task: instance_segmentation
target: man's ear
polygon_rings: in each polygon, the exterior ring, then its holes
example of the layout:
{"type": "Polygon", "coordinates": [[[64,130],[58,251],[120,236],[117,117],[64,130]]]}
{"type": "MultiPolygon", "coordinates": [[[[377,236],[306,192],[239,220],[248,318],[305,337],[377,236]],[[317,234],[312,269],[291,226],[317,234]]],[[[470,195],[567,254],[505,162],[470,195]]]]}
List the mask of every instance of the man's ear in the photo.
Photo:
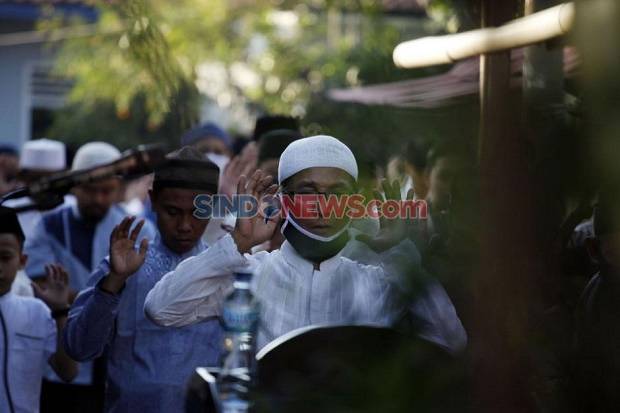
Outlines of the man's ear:
{"type": "Polygon", "coordinates": [[[589,237],[585,239],[584,244],[589,255],[592,261],[596,263],[600,262],[599,261],[600,253],[600,243],[598,239],[591,237],[589,237]]]}
{"type": "Polygon", "coordinates": [[[20,257],[20,269],[24,269],[27,263],[28,259],[28,255],[22,253],[20,257]]]}

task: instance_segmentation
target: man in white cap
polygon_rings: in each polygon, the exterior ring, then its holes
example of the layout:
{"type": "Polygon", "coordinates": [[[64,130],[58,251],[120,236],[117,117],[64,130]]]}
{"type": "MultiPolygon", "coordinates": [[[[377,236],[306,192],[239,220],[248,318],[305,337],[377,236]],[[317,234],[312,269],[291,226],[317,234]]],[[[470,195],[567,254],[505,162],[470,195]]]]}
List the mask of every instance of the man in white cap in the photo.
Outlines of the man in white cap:
{"type": "MultiPolygon", "coordinates": [[[[66,149],[64,143],[54,140],[44,138],[26,142],[23,146],[19,162],[19,172],[18,179],[21,185],[27,186],[38,179],[60,172],[66,169],[66,149]]],[[[42,214],[36,210],[32,210],[19,213],[18,217],[26,237],[31,237],[34,229],[42,214]]],[[[29,198],[21,198],[19,199],[10,200],[4,205],[14,208],[29,204],[33,201],[29,198]]],[[[68,197],[64,200],[70,202],[72,197],[68,197]]]]}
{"type": "MultiPolygon", "coordinates": [[[[111,177],[104,180],[75,187],[72,192],[76,199],[75,204],[65,205],[50,212],[44,213],[33,234],[25,243],[25,252],[29,258],[26,268],[27,275],[39,284],[43,279],[45,265],[51,263],[61,264],[70,275],[70,287],[75,295],[86,287],[90,274],[108,253],[110,232],[128,215],[116,204],[121,184],[120,177],[111,177]]],[[[93,373],[92,362],[80,364],[80,373],[71,385],[61,383],[50,369],[47,376],[53,383],[44,383],[42,396],[43,404],[52,411],[68,411],[69,406],[76,411],[91,411],[92,400],[102,400],[102,389],[96,389],[93,385],[93,373]]],[[[91,142],[80,147],[76,153],[72,165],[73,172],[111,163],[121,157],[120,151],[110,144],[103,142],[91,142]]],[[[147,223],[142,229],[139,239],[152,238],[155,232],[152,226],[147,223]]]]}
{"type": "MultiPolygon", "coordinates": [[[[261,303],[261,311],[257,345],[259,349],[274,339],[292,330],[314,324],[331,325],[392,324],[404,309],[397,304],[404,268],[390,265],[399,261],[392,258],[400,250],[409,261],[405,267],[419,267],[419,255],[412,242],[405,240],[383,254],[384,260],[381,264],[365,265],[342,256],[341,251],[349,240],[348,228],[350,220],[331,216],[297,219],[288,214],[281,231],[286,239],[279,250],[248,254],[252,247],[270,239],[278,223],[278,218],[266,220],[262,217],[237,219],[235,229],[204,252],[179,264],[175,270],[165,275],[147,295],[144,312],[157,324],[168,326],[181,326],[201,321],[220,314],[222,301],[232,284],[232,272],[249,268],[253,273],[252,290],[261,303]]],[[[356,160],[348,147],[333,137],[316,136],[298,140],[290,144],[281,155],[278,172],[278,180],[285,194],[323,194],[350,195],[356,192],[358,170],[356,160]]],[[[448,324],[447,334],[442,336],[442,328],[431,329],[425,337],[446,347],[462,346],[464,332],[452,305],[440,285],[419,295],[414,310],[416,319],[427,325],[448,324]],[[457,343],[445,337],[457,335],[457,343]],[[436,308],[439,301],[446,308],[436,308]]],[[[258,197],[275,192],[277,185],[272,185],[272,178],[258,171],[249,180],[242,176],[237,193],[258,197]]]]}
{"type": "MultiPolygon", "coordinates": [[[[38,179],[66,170],[66,149],[64,143],[54,140],[44,138],[26,142],[23,146],[19,161],[18,186],[27,186],[38,179]]],[[[34,209],[18,213],[18,218],[24,233],[27,238],[33,237],[35,229],[42,216],[41,211],[34,209]]],[[[14,294],[25,296],[33,296],[33,291],[29,280],[24,271],[20,269],[11,290],[14,294]]],[[[7,200],[3,205],[13,208],[18,208],[32,203],[32,199],[28,197],[7,200]]],[[[66,195],[64,201],[66,203],[75,202],[73,195],[66,195]]]]}

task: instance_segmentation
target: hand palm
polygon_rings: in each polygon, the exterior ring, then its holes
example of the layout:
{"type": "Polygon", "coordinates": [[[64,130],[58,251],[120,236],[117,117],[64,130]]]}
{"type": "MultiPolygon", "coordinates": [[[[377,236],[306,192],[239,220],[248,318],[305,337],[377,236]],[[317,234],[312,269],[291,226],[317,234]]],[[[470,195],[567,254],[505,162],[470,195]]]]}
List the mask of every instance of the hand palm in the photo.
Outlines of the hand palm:
{"type": "MultiPolygon", "coordinates": [[[[372,248],[378,251],[384,251],[394,246],[404,239],[408,234],[410,223],[407,219],[400,218],[388,219],[381,213],[380,220],[380,230],[375,236],[371,237],[367,235],[358,236],[357,239],[367,244],[372,248]]],[[[385,179],[382,184],[384,190],[385,196],[375,190],[375,199],[385,202],[387,200],[395,200],[400,201],[402,198],[400,192],[400,182],[397,180],[391,184],[385,179]]],[[[406,200],[413,200],[413,190],[411,189],[406,196],[406,200]]]]}
{"type": "Polygon", "coordinates": [[[35,283],[32,284],[35,296],[44,301],[52,311],[64,308],[68,306],[70,302],[71,290],[69,286],[69,276],[65,269],[62,266],[54,264],[46,265],[46,272],[45,287],[42,287],[35,283]]]}
{"type": "Polygon", "coordinates": [[[141,229],[144,224],[144,220],[137,224],[134,229],[130,231],[131,226],[136,217],[126,217],[112,232],[110,238],[110,260],[111,272],[124,277],[128,277],[137,271],[144,262],[148,245],[148,241],[144,239],[140,242],[139,249],[135,249],[135,244],[141,229]]]}
{"type": "Polygon", "coordinates": [[[238,228],[241,235],[252,241],[254,245],[270,240],[277,226],[277,223],[272,220],[265,222],[264,218],[260,215],[251,219],[246,219],[238,220],[238,228]]]}
{"type": "MultiPolygon", "coordinates": [[[[249,252],[252,247],[268,240],[272,238],[279,222],[280,214],[264,217],[266,204],[259,205],[258,214],[252,217],[238,217],[232,235],[240,251],[245,252],[249,252]]],[[[249,180],[243,174],[240,178],[237,188],[237,194],[252,197],[260,202],[267,196],[273,196],[277,189],[277,185],[271,185],[272,180],[272,176],[266,176],[258,169],[249,180]]]]}
{"type": "Polygon", "coordinates": [[[134,247],[135,243],[130,239],[127,238],[123,239],[117,240],[111,245],[110,252],[111,265],[115,270],[117,272],[123,274],[133,274],[141,266],[144,261],[145,257],[140,254],[134,247]]]}

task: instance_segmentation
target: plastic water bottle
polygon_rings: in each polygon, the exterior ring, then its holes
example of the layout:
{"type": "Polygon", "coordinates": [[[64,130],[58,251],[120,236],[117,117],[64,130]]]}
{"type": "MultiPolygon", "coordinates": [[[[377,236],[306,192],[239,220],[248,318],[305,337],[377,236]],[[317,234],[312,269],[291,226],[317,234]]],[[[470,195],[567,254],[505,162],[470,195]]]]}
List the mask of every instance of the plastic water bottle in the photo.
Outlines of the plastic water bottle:
{"type": "Polygon", "coordinates": [[[250,391],[254,383],[256,374],[255,343],[259,313],[259,304],[250,291],[251,274],[247,273],[235,273],[234,291],[226,299],[223,306],[223,320],[225,331],[225,347],[228,352],[224,360],[221,372],[218,378],[218,391],[221,403],[221,413],[246,413],[251,406],[250,391]]]}

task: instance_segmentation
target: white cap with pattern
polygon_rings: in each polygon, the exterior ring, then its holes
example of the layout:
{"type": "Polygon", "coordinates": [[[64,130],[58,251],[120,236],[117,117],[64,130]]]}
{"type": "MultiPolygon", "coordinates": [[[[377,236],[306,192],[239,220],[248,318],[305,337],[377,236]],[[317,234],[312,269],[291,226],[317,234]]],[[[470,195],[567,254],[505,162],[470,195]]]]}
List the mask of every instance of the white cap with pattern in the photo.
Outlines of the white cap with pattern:
{"type": "Polygon", "coordinates": [[[44,138],[30,141],[24,143],[21,153],[19,164],[20,169],[54,172],[66,169],[66,158],[65,145],[61,142],[44,138]]]}
{"type": "Polygon", "coordinates": [[[72,171],[88,169],[113,162],[121,158],[121,153],[117,148],[110,144],[105,142],[90,142],[80,147],[76,153],[73,160],[72,167],[72,171]]]}
{"type": "Polygon", "coordinates": [[[356,160],[351,150],[343,143],[334,137],[323,135],[318,135],[297,140],[293,142],[285,149],[280,158],[278,173],[278,180],[280,184],[285,180],[295,174],[305,169],[316,167],[331,167],[340,169],[346,172],[356,180],[358,176],[358,168],[356,160]]]}

